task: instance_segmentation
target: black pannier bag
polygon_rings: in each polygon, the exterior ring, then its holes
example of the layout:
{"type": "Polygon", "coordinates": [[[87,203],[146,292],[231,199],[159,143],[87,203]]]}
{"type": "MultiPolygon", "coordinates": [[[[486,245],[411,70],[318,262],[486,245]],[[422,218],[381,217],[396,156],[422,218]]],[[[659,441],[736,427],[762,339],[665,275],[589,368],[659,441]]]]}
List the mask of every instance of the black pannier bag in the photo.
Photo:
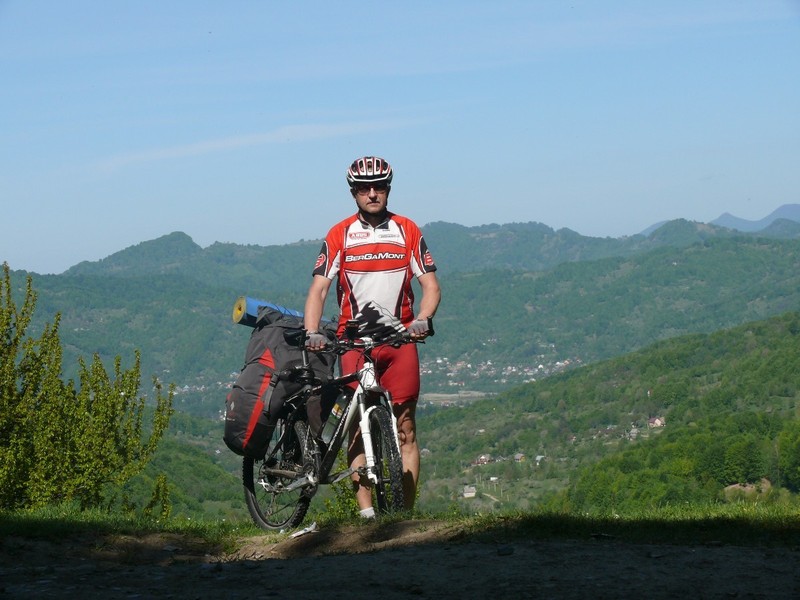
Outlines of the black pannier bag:
{"type": "MultiPolygon", "coordinates": [[[[288,345],[284,338],[285,331],[303,329],[302,317],[282,313],[269,307],[259,307],[257,320],[246,350],[245,363],[225,401],[226,409],[223,440],[231,451],[239,455],[261,460],[265,456],[274,428],[287,397],[301,389],[302,384],[290,381],[280,375],[283,370],[302,364],[301,349],[288,345]]],[[[335,356],[325,353],[309,353],[309,360],[317,376],[325,382],[333,376],[335,356]]]]}

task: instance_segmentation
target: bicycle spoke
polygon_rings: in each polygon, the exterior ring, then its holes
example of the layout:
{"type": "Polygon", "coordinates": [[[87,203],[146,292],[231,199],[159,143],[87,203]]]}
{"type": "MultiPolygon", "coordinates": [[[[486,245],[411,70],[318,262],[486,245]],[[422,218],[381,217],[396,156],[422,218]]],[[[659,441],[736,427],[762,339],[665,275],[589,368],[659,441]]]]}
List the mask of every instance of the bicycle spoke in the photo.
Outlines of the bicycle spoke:
{"type": "MultiPolygon", "coordinates": [[[[245,498],[250,514],[256,524],[264,529],[273,530],[294,527],[300,524],[304,518],[315,489],[308,486],[293,486],[298,480],[304,477],[309,468],[313,468],[312,456],[306,447],[308,437],[305,423],[297,422],[293,434],[285,437],[274,457],[264,461],[257,461],[246,457],[243,462],[243,480],[245,491],[245,498]]],[[[280,437],[282,427],[276,429],[275,443],[280,437]]]]}
{"type": "Polygon", "coordinates": [[[385,407],[377,407],[370,413],[370,431],[378,478],[378,483],[375,487],[375,498],[378,511],[385,514],[403,510],[404,502],[402,481],[403,475],[402,461],[392,425],[392,416],[385,407]]]}

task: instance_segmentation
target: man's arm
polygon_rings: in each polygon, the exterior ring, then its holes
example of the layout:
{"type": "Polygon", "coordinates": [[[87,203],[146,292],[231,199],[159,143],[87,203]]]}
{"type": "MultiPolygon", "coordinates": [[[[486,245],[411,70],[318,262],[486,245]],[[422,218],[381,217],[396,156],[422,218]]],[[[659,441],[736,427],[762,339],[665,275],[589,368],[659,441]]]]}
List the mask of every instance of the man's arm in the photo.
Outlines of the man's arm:
{"type": "Polygon", "coordinates": [[[320,326],[325,301],[332,281],[323,275],[315,275],[310,286],[305,304],[304,315],[304,326],[309,331],[318,331],[320,326]]]}
{"type": "Polygon", "coordinates": [[[416,318],[424,320],[434,316],[441,300],[441,290],[435,272],[431,271],[418,277],[418,281],[422,291],[422,296],[416,318]]]}

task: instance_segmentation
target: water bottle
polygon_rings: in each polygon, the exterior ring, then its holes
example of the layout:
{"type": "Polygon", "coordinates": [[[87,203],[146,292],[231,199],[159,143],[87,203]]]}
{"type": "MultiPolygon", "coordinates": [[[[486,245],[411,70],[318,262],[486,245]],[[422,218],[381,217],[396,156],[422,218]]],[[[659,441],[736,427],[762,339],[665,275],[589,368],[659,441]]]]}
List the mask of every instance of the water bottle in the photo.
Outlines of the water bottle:
{"type": "Polygon", "coordinates": [[[341,419],[350,400],[349,394],[340,394],[337,398],[335,403],[323,427],[322,438],[326,445],[330,443],[341,419]]]}

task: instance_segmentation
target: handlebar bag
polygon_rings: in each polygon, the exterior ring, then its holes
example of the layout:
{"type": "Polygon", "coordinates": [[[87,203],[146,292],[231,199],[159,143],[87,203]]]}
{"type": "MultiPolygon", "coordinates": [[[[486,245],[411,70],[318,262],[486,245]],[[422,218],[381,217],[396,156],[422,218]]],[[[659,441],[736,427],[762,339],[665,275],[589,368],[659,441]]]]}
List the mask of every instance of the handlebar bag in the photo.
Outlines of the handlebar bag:
{"type": "MultiPolygon", "coordinates": [[[[284,332],[289,329],[303,329],[302,317],[284,314],[268,307],[263,307],[259,310],[258,319],[247,346],[244,365],[225,400],[226,408],[223,439],[228,448],[238,455],[261,459],[265,456],[276,424],[287,397],[301,389],[302,384],[281,376],[281,372],[294,366],[302,364],[301,348],[291,346],[284,340],[284,332]]],[[[316,376],[324,383],[333,377],[335,357],[324,353],[309,353],[309,359],[316,376]]]]}

